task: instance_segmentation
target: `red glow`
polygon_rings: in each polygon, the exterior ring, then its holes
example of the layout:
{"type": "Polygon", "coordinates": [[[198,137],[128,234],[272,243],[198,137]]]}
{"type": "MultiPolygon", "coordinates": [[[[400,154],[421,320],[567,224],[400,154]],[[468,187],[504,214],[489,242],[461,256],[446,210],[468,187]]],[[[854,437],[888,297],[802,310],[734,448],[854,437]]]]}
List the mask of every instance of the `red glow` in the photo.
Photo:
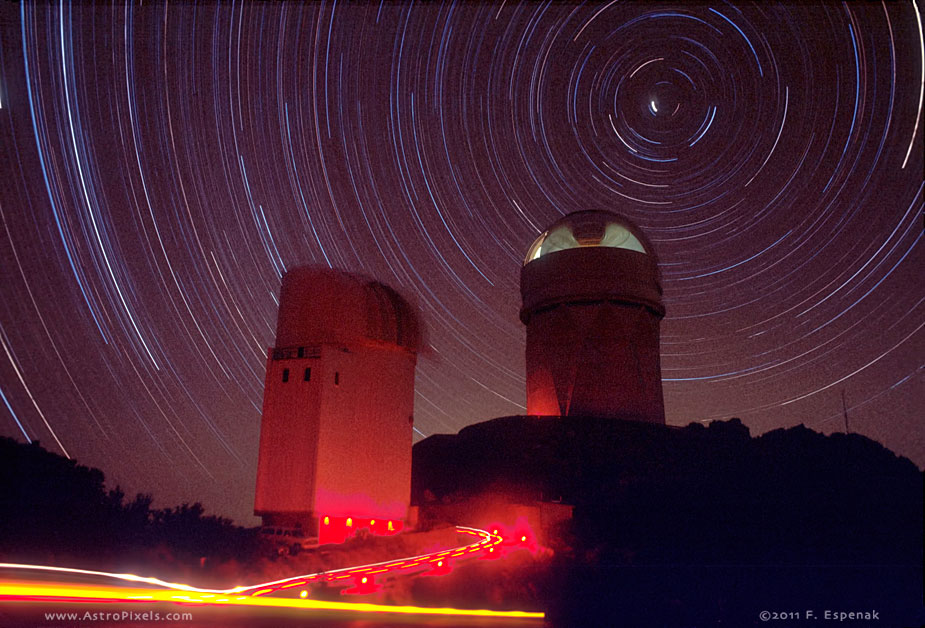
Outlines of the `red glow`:
{"type": "Polygon", "coordinates": [[[373,593],[379,589],[379,585],[376,585],[374,579],[366,576],[361,577],[363,578],[357,578],[353,587],[340,590],[342,595],[363,595],[373,593]]]}
{"type": "Polygon", "coordinates": [[[503,524],[497,523],[491,526],[492,533],[499,536],[502,540],[501,545],[505,551],[495,553],[491,547],[488,553],[495,555],[489,556],[485,556],[485,558],[494,558],[499,555],[503,555],[506,551],[521,548],[528,549],[531,553],[536,554],[540,547],[535,535],[526,517],[520,516],[516,520],[513,526],[507,526],[503,524]]]}
{"type": "Polygon", "coordinates": [[[322,520],[322,525],[319,534],[319,545],[342,543],[362,530],[367,530],[372,534],[378,536],[388,536],[396,534],[403,529],[403,522],[391,520],[385,521],[380,519],[355,517],[351,516],[347,517],[326,516],[322,520]]]}
{"type": "Polygon", "coordinates": [[[249,586],[238,586],[228,589],[205,589],[129,574],[116,574],[68,568],[0,563],[0,569],[15,569],[80,576],[107,577],[119,585],[79,585],[49,582],[26,584],[0,582],[0,601],[51,601],[95,603],[110,602],[146,602],[163,601],[181,604],[275,606],[290,608],[337,608],[358,610],[365,609],[371,612],[407,612],[437,614],[463,614],[542,618],[542,613],[500,612],[483,610],[431,609],[338,603],[311,599],[308,587],[325,582],[339,588],[347,587],[342,594],[359,595],[374,593],[380,589],[374,574],[396,572],[410,575],[431,569],[422,575],[443,575],[453,568],[448,556],[474,558],[488,550],[488,555],[499,557],[501,553],[493,551],[504,541],[501,537],[482,530],[456,527],[457,533],[471,537],[469,544],[447,550],[372,564],[296,576],[249,586]],[[128,589],[125,583],[146,588],[128,589]]]}
{"type": "MultiPolygon", "coordinates": [[[[502,557],[502,552],[494,550],[504,542],[502,537],[482,530],[460,527],[456,527],[457,533],[476,537],[478,540],[468,545],[438,552],[368,565],[309,575],[298,576],[253,587],[256,591],[252,595],[261,596],[288,588],[293,583],[329,582],[344,585],[352,578],[356,585],[342,592],[349,595],[367,594],[376,591],[380,587],[374,583],[374,574],[396,572],[412,573],[423,568],[431,568],[424,575],[443,575],[450,572],[453,567],[448,557],[452,556],[456,560],[460,557],[475,557],[479,554],[483,554],[482,558],[496,559],[502,557]],[[361,581],[364,577],[368,578],[367,582],[361,581]]],[[[337,527],[338,517],[331,517],[331,527],[337,527]]],[[[346,526],[345,517],[341,524],[346,526]]]]}
{"type": "Polygon", "coordinates": [[[433,567],[430,571],[425,572],[422,576],[440,576],[448,574],[453,570],[448,560],[442,559],[432,563],[433,567]]]}

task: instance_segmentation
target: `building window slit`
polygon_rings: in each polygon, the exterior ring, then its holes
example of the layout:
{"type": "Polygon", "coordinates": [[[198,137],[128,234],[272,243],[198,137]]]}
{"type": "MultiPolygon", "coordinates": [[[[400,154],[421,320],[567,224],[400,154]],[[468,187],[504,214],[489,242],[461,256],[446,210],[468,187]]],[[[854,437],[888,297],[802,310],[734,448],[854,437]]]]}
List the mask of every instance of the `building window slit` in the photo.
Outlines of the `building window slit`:
{"type": "Polygon", "coordinates": [[[289,368],[284,368],[282,374],[282,381],[284,382],[288,382],[289,378],[289,368]]]}
{"type": "Polygon", "coordinates": [[[311,378],[311,369],[312,368],[308,367],[304,369],[304,378],[303,378],[305,382],[309,382],[311,378]]]}

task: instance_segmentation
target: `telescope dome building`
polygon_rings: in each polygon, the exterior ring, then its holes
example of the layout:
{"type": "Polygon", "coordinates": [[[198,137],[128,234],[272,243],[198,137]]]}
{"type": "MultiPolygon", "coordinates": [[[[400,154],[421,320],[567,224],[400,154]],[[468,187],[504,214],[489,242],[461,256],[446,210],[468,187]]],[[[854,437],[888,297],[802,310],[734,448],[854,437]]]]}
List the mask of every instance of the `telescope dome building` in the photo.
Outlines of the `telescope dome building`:
{"type": "Polygon", "coordinates": [[[665,424],[664,406],[661,381],[659,324],[665,313],[662,297],[661,278],[653,247],[639,227],[621,215],[607,211],[595,210],[571,213],[551,224],[529,248],[521,271],[522,308],[519,315],[526,328],[526,365],[527,411],[528,415],[605,417],[665,424]]]}
{"type": "Polygon", "coordinates": [[[363,527],[377,534],[393,534],[401,529],[409,507],[415,365],[421,342],[420,319],[415,308],[392,288],[370,278],[325,268],[305,267],[290,269],[282,278],[275,344],[268,352],[256,485],[255,514],[262,517],[264,528],[276,533],[319,539],[320,543],[341,541],[363,527]]]}

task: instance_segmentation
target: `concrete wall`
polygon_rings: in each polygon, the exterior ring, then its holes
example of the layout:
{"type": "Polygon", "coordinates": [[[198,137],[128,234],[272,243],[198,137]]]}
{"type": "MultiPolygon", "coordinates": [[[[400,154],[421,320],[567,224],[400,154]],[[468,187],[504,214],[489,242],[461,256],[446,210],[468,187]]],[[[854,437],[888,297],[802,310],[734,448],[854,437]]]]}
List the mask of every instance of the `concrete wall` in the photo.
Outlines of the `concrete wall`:
{"type": "Polygon", "coordinates": [[[410,499],[412,431],[415,356],[403,350],[367,346],[332,352],[327,363],[318,436],[317,480],[314,510],[320,515],[405,519],[410,499]],[[334,383],[334,373],[339,373],[339,384],[334,383]]]}
{"type": "Polygon", "coordinates": [[[324,374],[323,360],[319,358],[287,359],[274,360],[272,348],[268,355],[261,426],[255,502],[255,514],[311,511],[315,497],[317,445],[324,374]],[[312,368],[311,381],[303,382],[304,368],[312,368]],[[283,383],[282,378],[285,368],[289,371],[289,380],[283,383]]]}
{"type": "Polygon", "coordinates": [[[576,304],[559,305],[534,316],[527,327],[526,361],[527,369],[527,414],[534,415],[594,416],[665,423],[660,367],[659,319],[643,306],[616,303],[576,304]]]}

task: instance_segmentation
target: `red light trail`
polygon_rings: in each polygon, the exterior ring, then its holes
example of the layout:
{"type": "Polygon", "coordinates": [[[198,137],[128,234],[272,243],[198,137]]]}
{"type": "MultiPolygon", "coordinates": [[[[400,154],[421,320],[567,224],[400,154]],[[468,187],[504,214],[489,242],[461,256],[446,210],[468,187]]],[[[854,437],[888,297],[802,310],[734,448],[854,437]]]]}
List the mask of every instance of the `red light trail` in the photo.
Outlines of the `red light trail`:
{"type": "MultiPolygon", "coordinates": [[[[352,580],[354,586],[344,590],[345,594],[366,594],[376,591],[375,577],[380,574],[398,572],[409,574],[426,571],[426,575],[441,575],[450,572],[449,561],[482,554],[484,559],[499,556],[498,546],[512,544],[498,533],[458,526],[458,533],[479,538],[476,542],[464,546],[406,558],[293,577],[249,586],[238,586],[227,589],[207,589],[135,575],[50,566],[0,563],[0,569],[63,574],[74,576],[96,576],[144,586],[128,587],[114,584],[93,585],[62,582],[0,581],[0,601],[17,602],[133,603],[156,602],[218,606],[268,607],[314,610],[389,613],[408,615],[432,615],[535,619],[541,620],[545,615],[541,612],[443,608],[324,601],[308,599],[307,585],[324,582],[349,584],[352,580]],[[300,597],[274,596],[271,594],[291,591],[300,597]]],[[[514,544],[526,547],[526,543],[514,544]]]]}

